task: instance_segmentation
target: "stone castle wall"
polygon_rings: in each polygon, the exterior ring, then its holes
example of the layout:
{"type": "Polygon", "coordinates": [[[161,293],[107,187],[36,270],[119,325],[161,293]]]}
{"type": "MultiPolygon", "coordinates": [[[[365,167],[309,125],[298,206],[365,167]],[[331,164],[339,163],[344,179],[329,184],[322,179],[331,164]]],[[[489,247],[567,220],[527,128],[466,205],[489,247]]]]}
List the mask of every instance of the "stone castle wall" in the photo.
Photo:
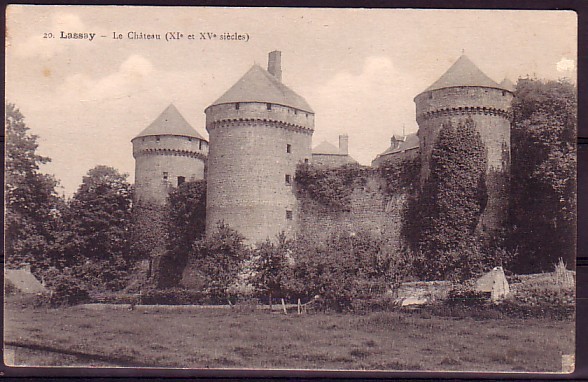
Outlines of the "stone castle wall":
{"type": "Polygon", "coordinates": [[[133,155],[135,159],[135,190],[134,203],[154,203],[160,205],[166,204],[169,188],[178,186],[178,177],[184,177],[186,181],[204,179],[206,157],[208,153],[208,143],[203,140],[179,136],[148,136],[135,138],[133,142],[133,155]],[[167,173],[167,179],[164,179],[164,173],[167,173]]]}
{"type": "Polygon", "coordinates": [[[313,200],[301,191],[297,192],[299,200],[299,233],[307,237],[323,240],[335,233],[344,231],[351,232],[367,231],[376,236],[381,235],[388,239],[389,243],[400,248],[401,242],[401,230],[403,209],[408,195],[400,191],[396,194],[388,195],[385,191],[384,184],[385,180],[380,178],[376,172],[371,172],[367,177],[365,184],[356,184],[351,194],[350,203],[346,211],[335,210],[327,207],[313,200]]]}
{"type": "Polygon", "coordinates": [[[316,154],[316,153],[312,155],[311,163],[316,166],[325,167],[336,167],[341,166],[347,164],[356,163],[349,155],[337,154],[316,154]]]}
{"type": "Polygon", "coordinates": [[[485,230],[493,230],[502,226],[507,217],[510,158],[510,107],[513,97],[512,93],[501,89],[478,87],[456,87],[440,89],[422,93],[415,98],[416,106],[416,116],[419,127],[419,136],[421,160],[421,186],[430,175],[430,161],[433,148],[443,123],[450,120],[456,124],[468,116],[472,118],[487,150],[487,157],[488,161],[487,174],[488,203],[484,212],[481,217],[480,227],[485,230]]]}
{"type": "Polygon", "coordinates": [[[299,219],[296,198],[293,191],[295,173],[297,164],[311,159],[311,139],[314,126],[314,115],[290,108],[272,104],[269,111],[266,103],[239,103],[238,108],[235,103],[212,106],[206,110],[208,131],[211,147],[208,158],[207,185],[207,224],[206,231],[209,236],[218,222],[222,221],[245,236],[249,244],[263,241],[267,238],[274,239],[282,230],[291,235],[295,230],[299,219]]]}

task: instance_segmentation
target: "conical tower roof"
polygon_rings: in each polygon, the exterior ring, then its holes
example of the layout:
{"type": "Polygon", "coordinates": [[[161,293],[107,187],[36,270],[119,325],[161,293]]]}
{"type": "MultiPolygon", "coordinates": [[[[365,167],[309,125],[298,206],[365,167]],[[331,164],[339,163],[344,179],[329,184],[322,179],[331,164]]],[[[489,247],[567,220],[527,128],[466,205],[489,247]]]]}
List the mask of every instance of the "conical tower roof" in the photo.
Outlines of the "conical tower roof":
{"type": "Polygon", "coordinates": [[[191,137],[205,140],[185,119],[174,105],[170,104],[150,125],[134,138],[159,135],[170,135],[191,137]]]}
{"type": "Polygon", "coordinates": [[[286,106],[312,113],[313,111],[305,99],[283,84],[274,76],[255,63],[251,69],[217,100],[210,106],[229,103],[250,102],[271,103],[286,106]]]}
{"type": "Polygon", "coordinates": [[[425,90],[426,91],[436,90],[445,88],[469,86],[474,87],[482,87],[501,88],[498,84],[481,71],[466,55],[462,55],[439,79],[425,90]]]}
{"type": "Polygon", "coordinates": [[[502,88],[511,92],[514,92],[515,90],[515,86],[512,81],[511,81],[507,78],[506,78],[498,85],[502,88]]]}

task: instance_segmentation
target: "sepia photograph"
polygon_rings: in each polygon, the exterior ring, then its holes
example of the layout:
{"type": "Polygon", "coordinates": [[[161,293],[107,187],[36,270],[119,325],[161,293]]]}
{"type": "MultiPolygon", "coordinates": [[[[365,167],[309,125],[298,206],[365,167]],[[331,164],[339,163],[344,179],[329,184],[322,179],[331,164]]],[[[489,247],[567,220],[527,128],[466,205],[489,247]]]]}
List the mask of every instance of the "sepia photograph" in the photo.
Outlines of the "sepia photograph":
{"type": "Polygon", "coordinates": [[[573,374],[576,344],[577,108],[578,18],[574,11],[311,8],[278,8],[10,5],[6,8],[4,298],[3,360],[8,369],[29,367],[140,368],[215,370],[471,372],[573,374]]]}

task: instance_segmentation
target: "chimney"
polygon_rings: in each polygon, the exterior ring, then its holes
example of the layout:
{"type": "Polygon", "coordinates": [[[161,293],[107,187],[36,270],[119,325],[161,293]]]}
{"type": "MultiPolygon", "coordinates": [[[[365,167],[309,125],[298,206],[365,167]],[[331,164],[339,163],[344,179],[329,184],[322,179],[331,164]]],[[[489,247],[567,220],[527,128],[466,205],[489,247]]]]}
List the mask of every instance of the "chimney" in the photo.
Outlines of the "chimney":
{"type": "Polygon", "coordinates": [[[273,51],[269,53],[268,62],[268,72],[274,76],[277,80],[281,82],[282,81],[281,58],[281,51],[273,51]]]}
{"type": "Polygon", "coordinates": [[[348,155],[348,135],[339,135],[339,154],[342,155],[348,155]]]}

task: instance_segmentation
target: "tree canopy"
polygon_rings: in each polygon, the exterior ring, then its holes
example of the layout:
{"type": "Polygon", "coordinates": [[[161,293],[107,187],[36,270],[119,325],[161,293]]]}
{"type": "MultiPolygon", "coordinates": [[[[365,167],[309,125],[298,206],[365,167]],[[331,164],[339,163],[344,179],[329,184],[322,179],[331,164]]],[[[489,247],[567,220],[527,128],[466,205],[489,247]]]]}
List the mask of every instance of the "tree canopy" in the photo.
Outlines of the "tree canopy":
{"type": "Polygon", "coordinates": [[[51,159],[37,154],[38,142],[38,137],[30,133],[28,128],[24,121],[24,117],[15,105],[8,103],[6,107],[5,127],[6,131],[5,197],[6,217],[5,237],[6,241],[6,266],[18,267],[28,263],[33,269],[47,266],[49,261],[47,254],[54,240],[53,235],[55,226],[59,223],[59,213],[58,208],[60,204],[55,189],[57,182],[53,177],[39,172],[40,165],[48,163],[51,159]]]}
{"type": "Polygon", "coordinates": [[[577,125],[577,88],[567,81],[543,81],[532,79],[520,79],[518,83],[513,104],[512,145],[512,196],[510,212],[512,227],[510,246],[519,253],[516,263],[516,270],[520,272],[534,272],[551,270],[561,256],[568,265],[573,265],[575,258],[576,228],[576,147],[577,125]]]}

